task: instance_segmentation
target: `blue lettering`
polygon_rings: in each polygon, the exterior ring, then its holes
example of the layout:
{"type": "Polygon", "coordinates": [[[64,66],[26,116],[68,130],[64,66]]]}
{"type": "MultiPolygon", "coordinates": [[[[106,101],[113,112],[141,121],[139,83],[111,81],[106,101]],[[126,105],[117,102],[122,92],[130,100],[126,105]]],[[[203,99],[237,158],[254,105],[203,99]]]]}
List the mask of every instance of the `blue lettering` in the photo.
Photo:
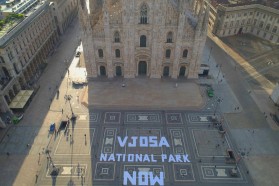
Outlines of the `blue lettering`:
{"type": "Polygon", "coordinates": [[[118,138],[119,145],[122,147],[124,147],[128,138],[127,135],[123,140],[123,142],[120,136],[116,137],[118,138]]]}

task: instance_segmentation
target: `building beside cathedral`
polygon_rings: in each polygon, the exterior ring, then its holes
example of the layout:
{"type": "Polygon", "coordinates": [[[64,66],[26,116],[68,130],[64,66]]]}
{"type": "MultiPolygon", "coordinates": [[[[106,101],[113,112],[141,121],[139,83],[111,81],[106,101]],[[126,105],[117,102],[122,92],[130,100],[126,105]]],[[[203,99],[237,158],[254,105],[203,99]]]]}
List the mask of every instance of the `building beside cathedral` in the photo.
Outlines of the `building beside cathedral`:
{"type": "Polygon", "coordinates": [[[201,68],[200,61],[207,34],[207,29],[209,10],[202,0],[97,0],[81,0],[79,3],[79,15],[82,34],[81,38],[83,43],[84,55],[88,77],[106,76],[110,78],[117,76],[122,76],[125,78],[133,78],[139,76],[146,76],[152,78],[160,78],[164,76],[175,78],[180,77],[193,78],[197,78],[201,68]]]}
{"type": "MultiPolygon", "coordinates": [[[[233,1],[226,2],[226,3],[221,0],[216,0],[209,2],[212,3],[207,5],[210,6],[209,23],[209,30],[215,35],[219,37],[224,37],[247,33],[274,43],[279,43],[279,3],[270,4],[273,2],[266,1],[270,3],[269,6],[257,4],[261,2],[247,0],[247,2],[241,2],[237,3],[233,1]]],[[[205,3],[209,3],[208,1],[205,3]]]]}

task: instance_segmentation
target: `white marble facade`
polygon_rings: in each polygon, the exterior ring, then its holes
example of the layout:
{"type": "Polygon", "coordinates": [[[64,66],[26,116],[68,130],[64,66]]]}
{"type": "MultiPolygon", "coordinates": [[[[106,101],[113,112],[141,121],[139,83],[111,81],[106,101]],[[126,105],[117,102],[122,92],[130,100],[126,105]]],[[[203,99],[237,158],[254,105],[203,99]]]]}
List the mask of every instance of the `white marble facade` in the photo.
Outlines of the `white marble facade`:
{"type": "Polygon", "coordinates": [[[181,76],[188,78],[197,78],[200,67],[200,61],[207,34],[208,14],[209,9],[202,0],[103,0],[81,0],[79,3],[79,16],[82,33],[82,40],[84,51],[84,55],[88,77],[106,76],[110,78],[117,76],[124,76],[124,78],[133,78],[141,75],[153,78],[160,78],[165,75],[174,78],[181,76]]]}

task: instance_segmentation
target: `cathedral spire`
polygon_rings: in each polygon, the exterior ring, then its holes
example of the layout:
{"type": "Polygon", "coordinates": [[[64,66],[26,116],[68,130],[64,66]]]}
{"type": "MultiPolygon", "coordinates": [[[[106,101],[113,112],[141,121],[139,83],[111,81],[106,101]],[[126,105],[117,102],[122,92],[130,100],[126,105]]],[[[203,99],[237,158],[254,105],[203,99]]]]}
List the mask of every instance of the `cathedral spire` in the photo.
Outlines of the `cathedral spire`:
{"type": "Polygon", "coordinates": [[[205,14],[203,18],[203,22],[202,29],[203,31],[207,32],[208,23],[209,17],[209,12],[210,8],[208,3],[205,10],[205,14]]]}

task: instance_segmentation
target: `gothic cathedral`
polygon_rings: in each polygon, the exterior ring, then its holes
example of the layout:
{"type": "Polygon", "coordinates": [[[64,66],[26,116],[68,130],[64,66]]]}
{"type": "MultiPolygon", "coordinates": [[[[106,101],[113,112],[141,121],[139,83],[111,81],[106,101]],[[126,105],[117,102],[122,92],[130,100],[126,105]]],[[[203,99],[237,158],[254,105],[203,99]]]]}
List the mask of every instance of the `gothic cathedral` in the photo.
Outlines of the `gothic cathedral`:
{"type": "Polygon", "coordinates": [[[202,0],[79,0],[79,16],[82,34],[81,38],[83,43],[84,55],[87,72],[88,77],[106,76],[110,78],[117,76],[122,76],[125,78],[133,78],[139,76],[146,76],[152,78],[170,77],[175,79],[179,77],[193,78],[197,78],[200,70],[200,62],[203,49],[206,40],[209,9],[202,0]]]}

